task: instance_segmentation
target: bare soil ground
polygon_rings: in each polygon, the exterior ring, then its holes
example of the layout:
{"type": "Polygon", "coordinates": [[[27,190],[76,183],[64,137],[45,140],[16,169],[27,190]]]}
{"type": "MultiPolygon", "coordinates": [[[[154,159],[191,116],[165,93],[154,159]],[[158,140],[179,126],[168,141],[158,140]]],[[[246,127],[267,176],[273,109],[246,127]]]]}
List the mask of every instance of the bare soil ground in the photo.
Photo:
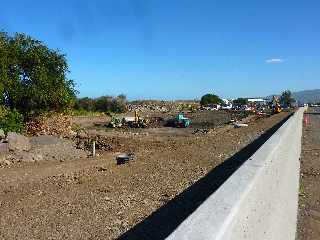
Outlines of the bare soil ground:
{"type": "MultiPolygon", "coordinates": [[[[107,135],[115,148],[108,152],[100,151],[100,157],[62,162],[56,161],[44,161],[36,163],[23,163],[0,169],[0,239],[154,239],[163,239],[216,189],[274,132],[275,126],[289,116],[286,112],[260,119],[248,118],[249,126],[237,129],[227,125],[199,133],[191,129],[154,128],[139,130],[104,130],[100,127],[91,131],[92,135],[107,135]],[[136,153],[136,161],[123,165],[116,165],[115,157],[117,152],[130,151],[136,153]]],[[[89,127],[96,122],[91,120],[92,124],[82,118],[82,123],[89,127]]],[[[215,112],[206,118],[208,122],[213,121],[215,112]]]]}
{"type": "MultiPolygon", "coordinates": [[[[214,128],[230,122],[230,120],[240,120],[249,116],[251,114],[247,111],[196,111],[194,112],[185,112],[184,115],[191,119],[192,123],[191,128],[214,128]]],[[[164,127],[168,119],[172,119],[178,115],[179,111],[161,112],[152,111],[148,112],[143,112],[141,115],[142,118],[147,118],[151,121],[150,128],[164,127]]],[[[104,126],[110,122],[111,118],[107,116],[103,117],[83,117],[74,117],[73,122],[81,127],[94,129],[98,129],[104,126]]],[[[134,116],[134,112],[128,112],[130,113],[116,115],[119,119],[125,116],[134,116]]]]}
{"type": "Polygon", "coordinates": [[[320,108],[309,108],[308,112],[306,112],[305,117],[309,120],[303,130],[303,138],[301,162],[300,191],[299,208],[297,238],[297,240],[316,240],[320,239],[320,163],[320,108]]]}

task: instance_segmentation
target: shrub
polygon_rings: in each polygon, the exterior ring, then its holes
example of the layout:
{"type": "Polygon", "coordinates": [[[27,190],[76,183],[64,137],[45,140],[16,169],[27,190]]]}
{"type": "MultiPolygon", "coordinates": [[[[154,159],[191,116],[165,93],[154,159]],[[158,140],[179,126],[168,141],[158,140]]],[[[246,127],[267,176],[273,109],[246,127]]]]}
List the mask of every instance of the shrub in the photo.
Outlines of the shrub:
{"type": "Polygon", "coordinates": [[[77,99],[75,105],[75,109],[80,110],[90,111],[94,111],[95,109],[95,100],[87,97],[83,98],[81,98],[77,99]]]}
{"type": "Polygon", "coordinates": [[[0,129],[2,129],[5,133],[10,132],[20,132],[24,129],[23,118],[22,114],[21,114],[16,110],[15,109],[11,110],[1,107],[0,110],[0,129]]]}
{"type": "Polygon", "coordinates": [[[95,99],[87,98],[89,97],[77,99],[74,109],[76,110],[84,113],[85,111],[90,112],[99,111],[97,112],[102,112],[107,114],[116,113],[122,113],[126,111],[127,107],[127,100],[125,95],[120,95],[116,97],[108,96],[103,96],[95,99]]]}
{"type": "Polygon", "coordinates": [[[241,106],[249,104],[248,103],[248,99],[244,98],[238,98],[234,100],[233,99],[233,104],[236,106],[241,106]]]}
{"type": "Polygon", "coordinates": [[[214,94],[207,94],[203,96],[202,97],[200,103],[203,106],[211,104],[222,104],[223,102],[223,100],[218,96],[214,94]]]}

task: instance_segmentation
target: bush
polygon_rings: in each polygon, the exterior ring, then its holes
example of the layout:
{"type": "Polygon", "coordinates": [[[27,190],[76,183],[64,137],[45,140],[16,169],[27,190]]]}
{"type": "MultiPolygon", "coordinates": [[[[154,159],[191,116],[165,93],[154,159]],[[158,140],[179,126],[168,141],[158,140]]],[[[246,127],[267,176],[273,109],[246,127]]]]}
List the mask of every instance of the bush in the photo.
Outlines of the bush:
{"type": "Polygon", "coordinates": [[[83,98],[81,98],[77,99],[75,105],[75,109],[80,110],[88,111],[90,111],[88,112],[95,111],[95,100],[87,97],[83,98]]]}
{"type": "Polygon", "coordinates": [[[20,114],[16,109],[10,110],[3,107],[0,107],[0,129],[2,129],[5,133],[10,132],[20,132],[24,129],[23,118],[22,114],[20,114]]]}
{"type": "Polygon", "coordinates": [[[214,94],[207,94],[203,96],[202,97],[200,103],[203,107],[204,106],[211,104],[222,104],[223,102],[223,100],[218,96],[214,94]]]}
{"type": "Polygon", "coordinates": [[[236,106],[241,106],[248,105],[248,99],[244,98],[238,98],[234,100],[233,99],[233,104],[236,106]]]}
{"type": "Polygon", "coordinates": [[[280,98],[280,101],[283,106],[287,107],[291,107],[293,105],[291,104],[295,102],[295,100],[292,96],[292,94],[290,90],[285,90],[287,91],[282,92],[282,94],[280,98]]]}
{"type": "Polygon", "coordinates": [[[77,99],[75,106],[75,110],[81,112],[96,112],[94,111],[102,112],[107,114],[116,113],[122,113],[126,111],[127,100],[125,95],[120,95],[116,97],[108,96],[103,96],[95,99],[87,98],[89,97],[77,99]]]}

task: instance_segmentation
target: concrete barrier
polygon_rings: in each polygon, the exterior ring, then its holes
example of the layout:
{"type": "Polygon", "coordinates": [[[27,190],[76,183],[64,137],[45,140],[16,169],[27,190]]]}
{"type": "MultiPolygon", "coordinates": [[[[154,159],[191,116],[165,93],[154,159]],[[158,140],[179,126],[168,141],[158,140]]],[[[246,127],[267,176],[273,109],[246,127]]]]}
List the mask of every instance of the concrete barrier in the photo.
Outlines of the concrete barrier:
{"type": "Polygon", "coordinates": [[[298,203],[300,158],[301,148],[302,122],[304,108],[300,108],[273,136],[249,159],[213,194],[192,214],[166,239],[171,240],[245,240],[295,240],[298,203]]]}

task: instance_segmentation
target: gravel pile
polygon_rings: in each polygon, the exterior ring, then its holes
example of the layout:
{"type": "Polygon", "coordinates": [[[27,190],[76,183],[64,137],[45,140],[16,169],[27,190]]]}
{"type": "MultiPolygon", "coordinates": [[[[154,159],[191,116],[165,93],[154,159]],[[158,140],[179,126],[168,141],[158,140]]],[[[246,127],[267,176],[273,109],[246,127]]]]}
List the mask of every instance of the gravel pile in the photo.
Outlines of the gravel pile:
{"type": "Polygon", "coordinates": [[[77,149],[75,144],[71,141],[66,139],[60,138],[54,136],[44,135],[36,137],[28,137],[15,133],[8,133],[8,134],[4,142],[0,144],[0,165],[11,165],[11,163],[20,162],[31,162],[56,160],[63,161],[74,159],[85,158],[90,154],[86,150],[77,149]]]}

